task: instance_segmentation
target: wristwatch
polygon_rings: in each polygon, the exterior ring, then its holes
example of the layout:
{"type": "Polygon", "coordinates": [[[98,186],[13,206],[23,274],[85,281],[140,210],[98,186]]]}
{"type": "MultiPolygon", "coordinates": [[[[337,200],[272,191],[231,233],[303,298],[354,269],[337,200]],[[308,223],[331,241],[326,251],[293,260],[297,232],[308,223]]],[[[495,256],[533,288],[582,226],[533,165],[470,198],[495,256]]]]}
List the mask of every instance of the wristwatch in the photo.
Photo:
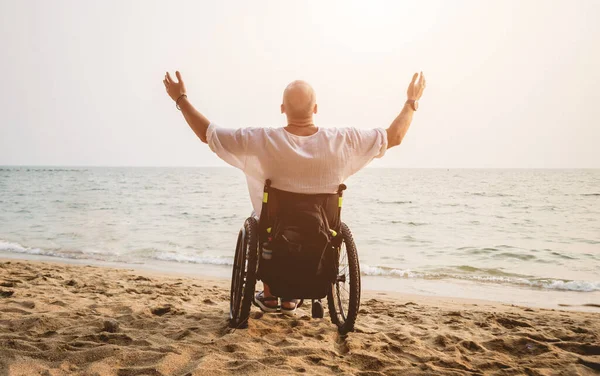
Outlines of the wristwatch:
{"type": "Polygon", "coordinates": [[[410,105],[414,112],[418,110],[418,101],[414,100],[408,99],[405,103],[410,105]]]}

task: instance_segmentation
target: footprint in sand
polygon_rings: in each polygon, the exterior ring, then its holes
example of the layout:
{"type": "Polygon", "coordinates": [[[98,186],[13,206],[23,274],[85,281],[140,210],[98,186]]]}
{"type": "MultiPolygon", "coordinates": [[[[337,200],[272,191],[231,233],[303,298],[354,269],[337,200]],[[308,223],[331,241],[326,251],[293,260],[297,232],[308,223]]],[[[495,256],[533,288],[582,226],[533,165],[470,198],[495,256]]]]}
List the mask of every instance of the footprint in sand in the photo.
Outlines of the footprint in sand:
{"type": "Polygon", "coordinates": [[[11,297],[14,293],[14,291],[10,290],[0,290],[0,298],[4,298],[11,297]]]}
{"type": "Polygon", "coordinates": [[[31,301],[25,301],[19,302],[15,301],[14,303],[15,303],[25,308],[30,309],[34,309],[35,307],[35,302],[31,301]]]}
{"type": "Polygon", "coordinates": [[[167,313],[171,311],[172,307],[169,305],[164,305],[166,306],[162,306],[156,307],[151,309],[151,313],[158,316],[162,316],[167,313]]]}
{"type": "Polygon", "coordinates": [[[600,345],[585,344],[574,342],[561,342],[559,343],[555,343],[554,345],[566,351],[582,355],[600,355],[600,345]]]}

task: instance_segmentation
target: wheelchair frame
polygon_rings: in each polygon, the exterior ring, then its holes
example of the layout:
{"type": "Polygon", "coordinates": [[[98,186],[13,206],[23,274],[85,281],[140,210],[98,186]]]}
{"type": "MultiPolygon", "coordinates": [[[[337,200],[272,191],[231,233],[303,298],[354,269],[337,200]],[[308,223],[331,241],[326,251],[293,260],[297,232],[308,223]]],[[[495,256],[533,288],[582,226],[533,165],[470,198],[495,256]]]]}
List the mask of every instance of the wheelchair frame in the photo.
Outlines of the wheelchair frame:
{"type": "MultiPolygon", "coordinates": [[[[259,221],[253,217],[248,217],[238,234],[233,266],[230,294],[230,315],[229,326],[235,328],[246,328],[254,298],[258,267],[260,262],[261,247],[259,243],[260,231],[259,221]]],[[[338,248],[338,257],[339,263],[337,277],[326,294],[330,319],[337,327],[339,332],[343,334],[354,330],[354,325],[359,311],[361,290],[360,269],[357,250],[350,230],[340,217],[342,241],[338,248]]],[[[323,318],[324,311],[320,299],[312,299],[312,318],[323,318]]],[[[271,182],[267,180],[264,189],[262,215],[267,212],[268,199],[271,182]]],[[[342,194],[347,187],[342,183],[338,190],[338,214],[341,214],[342,194]]],[[[295,298],[304,298],[300,296],[295,298]]]]}

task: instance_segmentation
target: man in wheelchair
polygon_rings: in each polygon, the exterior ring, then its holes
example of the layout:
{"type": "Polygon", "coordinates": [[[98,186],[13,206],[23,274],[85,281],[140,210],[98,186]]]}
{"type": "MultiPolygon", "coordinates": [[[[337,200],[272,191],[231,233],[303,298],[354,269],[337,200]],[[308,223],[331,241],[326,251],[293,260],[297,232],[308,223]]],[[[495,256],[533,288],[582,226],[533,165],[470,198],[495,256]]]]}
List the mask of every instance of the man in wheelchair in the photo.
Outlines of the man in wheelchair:
{"type": "MultiPolygon", "coordinates": [[[[312,119],[318,109],[314,89],[305,81],[294,81],[285,88],[280,111],[287,117],[287,125],[279,128],[222,128],[211,122],[193,107],[186,95],[186,89],[180,73],[176,72],[177,80],[166,74],[163,82],[168,93],[196,135],[227,163],[243,171],[246,177],[254,214],[244,225],[242,238],[238,238],[238,248],[250,249],[246,254],[236,252],[236,265],[244,265],[239,272],[239,278],[234,277],[232,283],[252,284],[253,291],[256,276],[263,281],[264,290],[253,296],[244,296],[242,307],[253,301],[265,312],[280,312],[293,315],[300,301],[295,298],[320,298],[327,294],[331,312],[331,291],[320,291],[324,285],[319,279],[332,280],[340,284],[348,282],[340,270],[344,267],[341,251],[347,248],[347,264],[357,263],[354,272],[358,273],[358,260],[350,232],[340,219],[341,197],[345,180],[367,165],[375,158],[381,158],[389,148],[400,144],[408,130],[426,84],[423,74],[415,73],[407,89],[407,98],[399,114],[387,129],[331,128],[317,127],[312,119]]],[[[360,278],[358,274],[358,294],[360,293],[360,278]]],[[[337,311],[345,311],[340,305],[337,311]]]]}

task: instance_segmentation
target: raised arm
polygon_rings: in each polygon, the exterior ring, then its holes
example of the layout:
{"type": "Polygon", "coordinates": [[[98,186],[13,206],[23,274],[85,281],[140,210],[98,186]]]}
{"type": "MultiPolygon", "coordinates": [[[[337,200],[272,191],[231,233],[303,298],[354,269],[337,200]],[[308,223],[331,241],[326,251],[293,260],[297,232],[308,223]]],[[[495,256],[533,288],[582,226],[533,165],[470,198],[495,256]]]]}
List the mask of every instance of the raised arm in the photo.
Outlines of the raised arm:
{"type": "Polygon", "coordinates": [[[388,145],[388,149],[401,143],[411,124],[413,115],[416,110],[418,105],[418,101],[422,95],[426,85],[426,81],[422,71],[419,78],[419,73],[415,73],[409,86],[407,92],[407,99],[402,110],[392,123],[387,130],[388,145]]]}
{"type": "Polygon", "coordinates": [[[176,70],[176,76],[179,82],[175,82],[171,77],[169,73],[167,72],[163,81],[168,95],[175,101],[177,106],[181,111],[185,119],[190,127],[203,143],[207,143],[206,133],[210,122],[209,120],[194,108],[187,98],[185,86],[180,73],[176,70]]]}

